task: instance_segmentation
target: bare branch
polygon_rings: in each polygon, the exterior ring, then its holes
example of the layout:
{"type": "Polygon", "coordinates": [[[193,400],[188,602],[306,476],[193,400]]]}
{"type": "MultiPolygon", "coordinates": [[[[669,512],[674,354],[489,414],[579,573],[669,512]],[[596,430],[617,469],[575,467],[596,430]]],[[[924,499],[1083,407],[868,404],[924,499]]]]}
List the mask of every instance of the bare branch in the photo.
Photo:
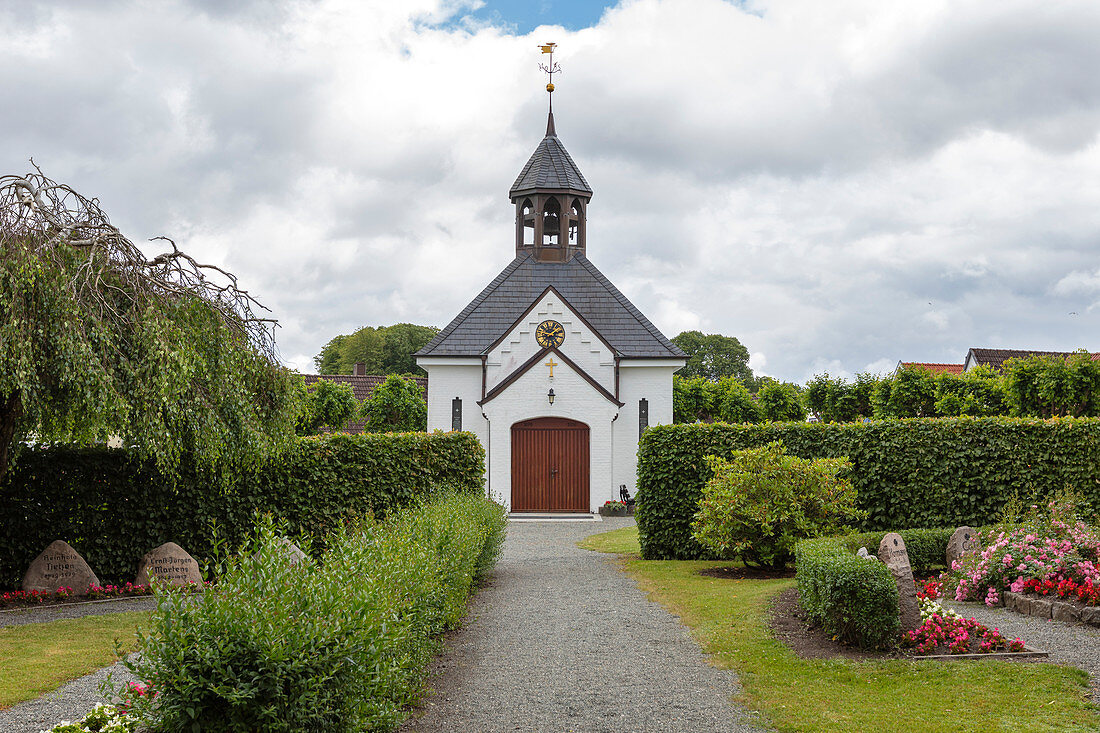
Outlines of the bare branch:
{"type": "Polygon", "coordinates": [[[149,259],[109,221],[96,199],[88,199],[66,185],[50,180],[32,160],[36,172],[25,176],[0,176],[0,256],[11,249],[22,248],[45,260],[68,258],[76,247],[85,257],[68,285],[71,297],[98,309],[105,318],[119,319],[117,304],[125,301],[142,308],[160,302],[181,302],[189,298],[200,298],[214,308],[227,328],[274,361],[275,353],[273,330],[278,324],[274,319],[257,317],[255,312],[270,311],[239,286],[235,275],[217,266],[199,263],[167,237],[154,237],[169,243],[173,250],[149,259]]]}

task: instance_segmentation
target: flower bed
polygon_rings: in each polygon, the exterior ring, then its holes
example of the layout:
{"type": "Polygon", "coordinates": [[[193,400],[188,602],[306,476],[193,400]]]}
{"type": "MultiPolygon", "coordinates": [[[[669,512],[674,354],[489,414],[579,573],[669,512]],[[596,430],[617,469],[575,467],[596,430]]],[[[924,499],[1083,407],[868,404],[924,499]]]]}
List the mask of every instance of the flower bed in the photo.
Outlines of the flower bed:
{"type": "MultiPolygon", "coordinates": [[[[138,597],[152,595],[152,588],[147,585],[128,583],[121,585],[89,585],[86,594],[81,596],[74,595],[71,586],[60,587],[53,591],[7,591],[0,594],[0,609],[73,603],[104,599],[138,597]]],[[[189,584],[195,586],[193,590],[200,590],[196,584],[189,584]]]]}
{"type": "Polygon", "coordinates": [[[953,563],[949,576],[955,587],[954,599],[962,601],[981,601],[990,606],[1000,605],[1006,591],[1075,600],[1087,605],[1100,605],[1100,532],[1078,518],[1073,496],[1064,495],[1053,500],[1042,510],[1035,505],[1021,523],[1004,523],[984,534],[992,541],[980,551],[969,553],[953,563]]]}
{"type": "Polygon", "coordinates": [[[998,628],[990,629],[972,618],[967,619],[952,610],[943,608],[938,600],[941,584],[934,579],[919,585],[918,596],[921,606],[922,625],[917,629],[903,633],[902,647],[912,648],[917,655],[934,655],[989,654],[999,652],[1024,652],[1026,647],[1019,638],[1009,640],[1000,633],[998,628]]]}

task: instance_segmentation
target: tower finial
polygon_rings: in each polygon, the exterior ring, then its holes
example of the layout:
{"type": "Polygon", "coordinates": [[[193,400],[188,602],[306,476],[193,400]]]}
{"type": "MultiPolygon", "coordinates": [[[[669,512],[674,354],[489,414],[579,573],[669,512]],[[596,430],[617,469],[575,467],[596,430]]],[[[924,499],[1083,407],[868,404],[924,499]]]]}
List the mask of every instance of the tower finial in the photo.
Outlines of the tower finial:
{"type": "Polygon", "coordinates": [[[543,54],[550,54],[549,64],[539,64],[539,68],[548,74],[548,81],[546,88],[548,93],[549,107],[547,130],[547,136],[555,134],[554,128],[552,106],[552,94],[554,90],[554,86],[552,78],[554,73],[560,73],[560,66],[553,61],[553,54],[557,44],[553,42],[547,42],[539,45],[543,54]]]}

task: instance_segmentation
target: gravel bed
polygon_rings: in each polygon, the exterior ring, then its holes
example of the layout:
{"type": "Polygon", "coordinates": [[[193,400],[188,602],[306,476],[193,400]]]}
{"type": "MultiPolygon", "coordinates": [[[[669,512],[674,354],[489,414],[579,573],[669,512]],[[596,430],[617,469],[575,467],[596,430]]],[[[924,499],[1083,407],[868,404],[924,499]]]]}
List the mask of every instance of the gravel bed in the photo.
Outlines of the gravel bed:
{"type": "Polygon", "coordinates": [[[598,523],[510,523],[503,556],[488,584],[473,599],[463,627],[447,637],[445,651],[433,666],[432,693],[401,729],[405,732],[582,731],[589,733],[617,731],[760,731],[762,722],[730,699],[741,691],[735,673],[710,667],[686,628],[657,604],[647,600],[631,579],[619,571],[612,556],[578,549],[574,544],[587,535],[634,524],[633,518],[608,518],[598,523]]]}
{"type": "Polygon", "coordinates": [[[130,681],[134,679],[119,663],[75,680],[37,699],[18,704],[7,710],[0,711],[0,730],[10,733],[38,733],[43,730],[48,730],[63,720],[77,720],[93,709],[96,704],[106,701],[100,691],[100,685],[111,675],[113,684],[130,681]]]}
{"type": "Polygon", "coordinates": [[[79,618],[92,615],[100,615],[124,612],[153,610],[156,606],[156,599],[150,595],[129,598],[113,599],[96,602],[69,603],[50,606],[34,606],[0,611],[0,627],[47,622],[64,619],[79,618]]]}
{"type": "MultiPolygon", "coordinates": [[[[18,704],[7,710],[0,711],[0,730],[11,733],[36,733],[50,728],[64,720],[76,720],[92,710],[96,704],[105,701],[99,686],[111,675],[117,681],[129,681],[134,678],[118,663],[73,681],[37,699],[18,704]]],[[[0,611],[0,627],[39,623],[113,613],[150,610],[155,608],[156,598],[148,596],[122,599],[112,599],[103,602],[62,604],[44,607],[36,606],[0,611]]]]}
{"type": "Polygon", "coordinates": [[[1028,646],[1048,652],[1050,658],[1037,660],[1073,666],[1088,672],[1091,677],[1093,703],[1100,704],[1100,629],[1087,625],[1032,617],[1009,611],[1002,607],[988,608],[984,604],[941,600],[944,606],[955,610],[965,617],[972,617],[990,628],[998,628],[1006,637],[1022,639],[1028,646]]]}

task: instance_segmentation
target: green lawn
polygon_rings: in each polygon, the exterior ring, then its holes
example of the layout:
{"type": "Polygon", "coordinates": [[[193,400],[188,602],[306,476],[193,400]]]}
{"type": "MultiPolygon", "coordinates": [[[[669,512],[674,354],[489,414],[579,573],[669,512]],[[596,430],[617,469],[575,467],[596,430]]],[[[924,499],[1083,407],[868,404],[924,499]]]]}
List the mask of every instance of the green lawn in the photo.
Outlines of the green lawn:
{"type": "Polygon", "coordinates": [[[684,622],[717,666],[736,670],[745,691],[743,703],[763,712],[780,731],[937,731],[1100,731],[1100,717],[1088,700],[1088,677],[1083,671],[1053,665],[989,661],[936,663],[893,660],[878,662],[802,660],[768,634],[763,618],[771,597],[794,584],[794,580],[724,580],[697,575],[698,569],[729,564],[720,562],[644,561],[638,558],[637,528],[626,528],[587,538],[579,545],[586,549],[621,553],[624,568],[649,595],[684,622]]]}
{"type": "Polygon", "coordinates": [[[119,640],[125,652],[135,649],[134,634],[138,626],[149,619],[151,612],[128,612],[0,628],[0,709],[5,709],[19,702],[33,699],[66,683],[117,661],[115,642],[119,640]]]}

